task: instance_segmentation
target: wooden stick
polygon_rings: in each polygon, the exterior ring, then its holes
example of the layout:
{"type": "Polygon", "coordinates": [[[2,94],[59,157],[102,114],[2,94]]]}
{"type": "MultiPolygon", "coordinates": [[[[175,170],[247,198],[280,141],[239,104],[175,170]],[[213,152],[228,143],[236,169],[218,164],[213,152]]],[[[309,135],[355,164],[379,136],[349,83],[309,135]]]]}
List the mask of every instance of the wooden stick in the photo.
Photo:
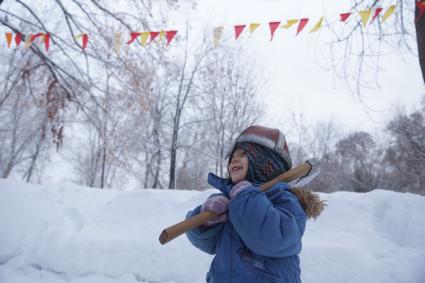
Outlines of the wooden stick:
{"type": "MultiPolygon", "coordinates": [[[[209,211],[205,211],[201,213],[167,228],[163,230],[159,238],[159,243],[164,244],[183,234],[188,231],[216,218],[217,214],[209,211]]],[[[279,182],[290,182],[298,178],[300,178],[310,173],[311,167],[310,163],[306,162],[298,166],[281,174],[273,179],[261,185],[260,190],[265,191],[272,187],[275,184],[279,182]]]]}

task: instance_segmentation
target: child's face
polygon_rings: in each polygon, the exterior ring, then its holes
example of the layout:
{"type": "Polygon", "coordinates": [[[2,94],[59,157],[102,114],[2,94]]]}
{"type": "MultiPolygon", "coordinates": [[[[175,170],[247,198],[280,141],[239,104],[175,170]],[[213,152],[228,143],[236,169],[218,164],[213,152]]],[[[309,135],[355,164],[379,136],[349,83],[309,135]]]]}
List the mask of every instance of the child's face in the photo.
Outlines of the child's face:
{"type": "Polygon", "coordinates": [[[241,181],[245,179],[248,169],[248,158],[244,149],[237,149],[233,154],[230,161],[228,169],[233,183],[236,183],[241,181]]]}

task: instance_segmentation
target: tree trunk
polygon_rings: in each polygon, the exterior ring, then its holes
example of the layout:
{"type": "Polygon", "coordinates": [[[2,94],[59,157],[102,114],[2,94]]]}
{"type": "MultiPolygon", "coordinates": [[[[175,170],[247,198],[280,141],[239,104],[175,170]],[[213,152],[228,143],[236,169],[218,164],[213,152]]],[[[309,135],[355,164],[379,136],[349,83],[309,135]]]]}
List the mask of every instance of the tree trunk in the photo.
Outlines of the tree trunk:
{"type": "MultiPolygon", "coordinates": [[[[423,80],[425,84],[425,15],[424,13],[419,20],[415,22],[415,26],[417,39],[418,48],[419,62],[421,68],[423,80]]],[[[416,19],[419,16],[420,10],[418,5],[416,5],[415,11],[415,15],[416,19]]],[[[425,5],[425,3],[423,0],[423,5],[425,5]]]]}

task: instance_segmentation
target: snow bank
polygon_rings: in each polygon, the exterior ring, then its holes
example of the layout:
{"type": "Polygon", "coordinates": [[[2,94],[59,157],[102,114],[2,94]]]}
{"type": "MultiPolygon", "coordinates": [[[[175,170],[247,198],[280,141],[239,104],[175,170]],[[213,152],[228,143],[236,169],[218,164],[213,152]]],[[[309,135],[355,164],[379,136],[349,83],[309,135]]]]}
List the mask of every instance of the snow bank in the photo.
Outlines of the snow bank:
{"type": "MultiPolygon", "coordinates": [[[[212,257],[201,252],[191,246],[184,235],[163,246],[159,244],[158,237],[162,229],[183,219],[187,211],[203,201],[213,190],[203,192],[156,190],[144,190],[129,192],[92,189],[74,186],[53,187],[32,185],[5,179],[0,181],[0,283],[17,282],[69,282],[73,283],[122,282],[177,282],[182,283],[203,282],[212,257]]],[[[320,195],[327,200],[328,206],[322,216],[316,221],[309,221],[303,242],[304,248],[301,255],[303,279],[305,283],[327,282],[374,282],[425,283],[425,197],[379,190],[365,194],[343,192],[320,195]]]]}

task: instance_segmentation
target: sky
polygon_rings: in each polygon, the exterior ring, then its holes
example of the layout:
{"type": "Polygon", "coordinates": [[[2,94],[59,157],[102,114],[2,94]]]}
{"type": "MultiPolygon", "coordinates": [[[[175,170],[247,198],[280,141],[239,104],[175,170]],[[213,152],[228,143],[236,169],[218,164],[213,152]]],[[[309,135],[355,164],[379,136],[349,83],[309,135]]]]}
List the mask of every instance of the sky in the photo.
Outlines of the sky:
{"type": "MultiPolygon", "coordinates": [[[[329,0],[315,1],[311,0],[293,1],[265,0],[199,0],[196,13],[188,9],[184,15],[193,27],[207,26],[224,26],[223,37],[230,38],[225,42],[240,46],[244,46],[255,61],[259,63],[265,83],[260,92],[261,99],[265,104],[265,122],[268,126],[281,127],[288,114],[303,112],[305,119],[311,122],[334,119],[343,126],[353,130],[373,131],[377,129],[382,129],[398,107],[404,107],[408,113],[417,109],[425,90],[417,57],[405,51],[391,51],[381,58],[381,70],[378,75],[373,89],[362,89],[362,104],[358,96],[348,89],[334,71],[330,70],[329,50],[324,44],[327,38],[332,39],[330,30],[324,27],[316,34],[307,33],[321,16],[330,19],[338,19],[340,13],[350,11],[350,1],[339,1],[329,0]],[[289,30],[277,29],[273,41],[270,41],[270,31],[267,23],[271,21],[285,22],[289,18],[311,18],[310,22],[299,35],[295,37],[296,25],[289,30]],[[263,24],[250,36],[247,28],[236,42],[233,38],[233,25],[249,24],[255,22],[263,24]]],[[[394,14],[382,28],[392,30],[395,19],[394,14]]],[[[384,10],[396,1],[381,1],[384,10]]],[[[371,80],[375,79],[375,74],[370,73],[365,76],[371,80]]],[[[412,38],[412,45],[417,53],[416,44],[412,38]]],[[[343,24],[336,21],[333,26],[343,24]]]]}

